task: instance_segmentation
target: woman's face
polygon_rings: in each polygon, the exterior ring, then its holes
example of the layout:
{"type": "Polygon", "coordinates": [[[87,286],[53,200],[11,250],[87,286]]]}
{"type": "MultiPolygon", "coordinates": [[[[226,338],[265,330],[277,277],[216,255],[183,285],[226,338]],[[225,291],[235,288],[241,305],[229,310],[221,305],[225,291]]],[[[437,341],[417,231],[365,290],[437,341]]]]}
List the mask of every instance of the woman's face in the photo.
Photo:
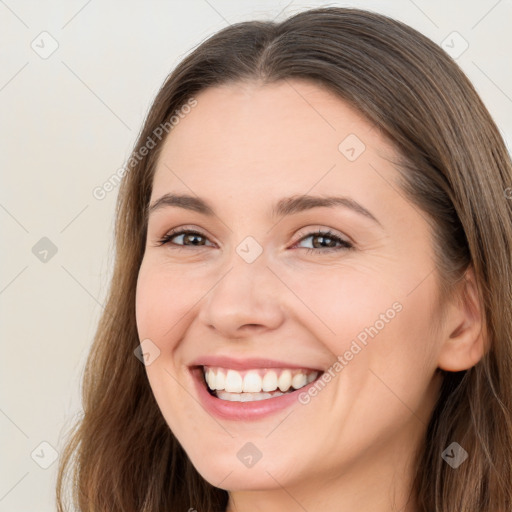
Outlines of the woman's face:
{"type": "Polygon", "coordinates": [[[136,307],[139,336],[148,355],[145,370],[163,416],[201,475],[213,485],[230,490],[302,488],[361,473],[368,485],[379,485],[408,458],[424,430],[435,399],[438,381],[433,378],[439,353],[442,328],[438,321],[438,292],[431,235],[425,216],[404,197],[396,182],[399,173],[386,158],[395,154],[378,130],[337,97],[322,88],[302,80],[269,85],[237,84],[207,89],[196,97],[197,103],[171,131],[160,154],[154,178],[145,252],[138,280],[136,307]],[[211,376],[211,387],[224,389],[208,392],[203,369],[211,376]],[[328,197],[339,198],[320,206],[328,197]]]}

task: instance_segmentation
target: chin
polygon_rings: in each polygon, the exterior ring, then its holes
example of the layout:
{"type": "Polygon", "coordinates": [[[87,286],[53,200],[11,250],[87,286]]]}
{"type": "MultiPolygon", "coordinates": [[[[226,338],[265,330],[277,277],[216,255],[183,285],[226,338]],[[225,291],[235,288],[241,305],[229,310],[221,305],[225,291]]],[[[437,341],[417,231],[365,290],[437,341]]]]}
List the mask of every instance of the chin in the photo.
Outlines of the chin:
{"type": "Polygon", "coordinates": [[[200,475],[209,483],[215,487],[229,491],[238,491],[245,490],[249,491],[268,490],[280,488],[280,485],[286,486],[288,482],[277,475],[282,473],[276,468],[269,470],[263,465],[260,466],[261,461],[251,468],[246,468],[241,463],[239,467],[234,466],[232,460],[227,461],[224,463],[216,461],[204,461],[204,459],[197,465],[192,461],[194,466],[200,475]]]}

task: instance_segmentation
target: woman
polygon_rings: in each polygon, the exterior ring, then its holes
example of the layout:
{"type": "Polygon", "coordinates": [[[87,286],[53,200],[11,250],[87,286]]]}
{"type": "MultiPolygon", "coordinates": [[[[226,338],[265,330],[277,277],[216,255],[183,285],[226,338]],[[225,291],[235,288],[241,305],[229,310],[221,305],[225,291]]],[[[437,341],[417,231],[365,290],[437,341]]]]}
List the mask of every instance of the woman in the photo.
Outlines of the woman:
{"type": "Polygon", "coordinates": [[[381,15],[355,9],[325,8],[302,12],[281,23],[247,22],[227,27],[194,50],[169,77],[155,99],[126,170],[117,208],[117,253],[110,294],[86,368],[83,391],[84,412],[61,462],[57,492],[60,511],[66,472],[71,466],[75,505],[82,511],[171,511],[339,510],[427,512],[494,512],[512,509],[512,345],[512,253],[511,161],[493,120],[464,74],[433,42],[405,25],[381,15]]]}

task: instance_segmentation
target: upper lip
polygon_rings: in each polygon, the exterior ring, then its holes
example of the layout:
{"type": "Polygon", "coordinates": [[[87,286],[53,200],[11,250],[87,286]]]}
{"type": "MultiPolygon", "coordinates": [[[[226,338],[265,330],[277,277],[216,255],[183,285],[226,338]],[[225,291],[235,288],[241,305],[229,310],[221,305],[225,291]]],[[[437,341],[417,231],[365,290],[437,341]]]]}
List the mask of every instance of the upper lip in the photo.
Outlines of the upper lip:
{"type": "Polygon", "coordinates": [[[251,358],[237,359],[229,356],[217,355],[206,355],[197,358],[189,365],[193,367],[203,366],[227,368],[229,369],[240,370],[268,368],[310,369],[322,372],[324,370],[306,365],[298,364],[282,361],[265,358],[251,358]]]}

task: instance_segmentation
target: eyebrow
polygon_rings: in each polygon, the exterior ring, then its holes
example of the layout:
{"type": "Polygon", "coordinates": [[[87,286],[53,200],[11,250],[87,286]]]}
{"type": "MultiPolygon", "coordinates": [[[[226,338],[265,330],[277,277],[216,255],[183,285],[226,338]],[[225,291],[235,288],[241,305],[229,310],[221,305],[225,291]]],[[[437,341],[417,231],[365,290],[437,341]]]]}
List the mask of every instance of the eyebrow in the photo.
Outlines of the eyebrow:
{"type": "MultiPolygon", "coordinates": [[[[279,200],[271,209],[271,217],[287,216],[319,207],[323,207],[332,208],[340,206],[350,209],[361,215],[365,216],[381,226],[382,225],[372,213],[355,200],[344,196],[324,196],[298,195],[279,200]]],[[[147,212],[148,216],[155,211],[165,207],[177,207],[197,212],[210,217],[215,216],[214,210],[208,202],[198,197],[184,194],[169,194],[165,194],[148,206],[147,212]]]]}

